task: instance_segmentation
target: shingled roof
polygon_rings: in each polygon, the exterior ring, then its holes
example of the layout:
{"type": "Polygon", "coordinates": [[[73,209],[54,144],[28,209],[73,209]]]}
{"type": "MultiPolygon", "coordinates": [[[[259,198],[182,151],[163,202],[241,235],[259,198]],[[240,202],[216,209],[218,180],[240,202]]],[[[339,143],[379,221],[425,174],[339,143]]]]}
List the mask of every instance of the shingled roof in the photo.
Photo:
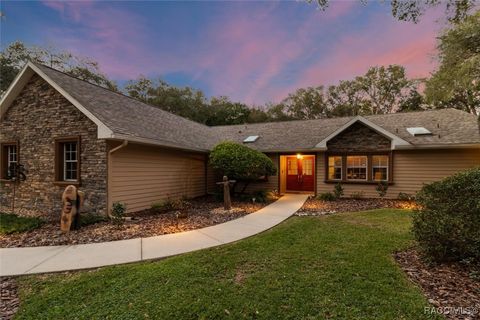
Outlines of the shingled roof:
{"type": "Polygon", "coordinates": [[[436,148],[462,146],[480,146],[480,129],[476,116],[457,110],[451,109],[359,117],[350,117],[310,120],[237,125],[209,127],[178,116],[124,95],[84,81],[43,65],[29,62],[19,75],[0,102],[2,115],[34,72],[40,75],[97,124],[99,128],[99,138],[131,141],[196,151],[208,151],[221,141],[229,140],[241,143],[249,136],[260,136],[255,142],[247,144],[251,147],[266,152],[291,152],[319,150],[317,144],[350,122],[359,120],[371,125],[393,137],[405,142],[401,147],[410,148],[436,148]],[[425,136],[412,136],[406,129],[410,127],[425,127],[433,134],[425,136]]]}
{"type": "MultiPolygon", "coordinates": [[[[411,144],[405,148],[449,147],[457,145],[477,144],[480,148],[480,129],[476,116],[454,109],[443,109],[428,111],[367,116],[363,118],[411,144]],[[432,135],[412,136],[406,129],[410,127],[424,127],[430,131],[432,135]]],[[[294,150],[303,151],[314,150],[316,145],[335,131],[354,119],[354,117],[342,117],[325,119],[292,121],[252,124],[215,127],[219,138],[240,142],[248,136],[253,135],[259,136],[258,140],[248,146],[264,151],[290,151],[294,150]]]]}
{"type": "Polygon", "coordinates": [[[113,131],[115,138],[131,139],[173,147],[195,150],[207,150],[210,145],[211,131],[209,127],[165,111],[132,98],[76,78],[48,67],[38,64],[34,64],[52,80],[79,102],[109,128],[113,131]]]}

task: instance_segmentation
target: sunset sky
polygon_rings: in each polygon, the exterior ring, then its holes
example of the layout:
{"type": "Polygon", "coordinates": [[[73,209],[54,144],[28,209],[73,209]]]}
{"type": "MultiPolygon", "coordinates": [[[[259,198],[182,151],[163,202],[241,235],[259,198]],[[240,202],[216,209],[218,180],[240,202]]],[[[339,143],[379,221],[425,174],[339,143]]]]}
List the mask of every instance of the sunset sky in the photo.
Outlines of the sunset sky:
{"type": "Polygon", "coordinates": [[[2,20],[1,37],[2,49],[14,40],[20,40],[30,45],[53,46],[59,49],[65,49],[82,56],[90,57],[99,62],[103,72],[121,84],[142,74],[149,77],[159,77],[176,86],[191,86],[202,90],[209,96],[227,95],[235,101],[259,105],[271,101],[277,102],[299,87],[334,84],[343,79],[349,79],[366,71],[370,66],[396,64],[405,66],[410,77],[424,77],[434,70],[436,37],[445,25],[439,18],[441,10],[432,10],[417,24],[396,21],[390,14],[390,5],[370,2],[365,6],[356,1],[336,1],[324,12],[301,1],[277,2],[110,2],[24,2],[2,1],[2,11],[6,17],[2,20]]]}

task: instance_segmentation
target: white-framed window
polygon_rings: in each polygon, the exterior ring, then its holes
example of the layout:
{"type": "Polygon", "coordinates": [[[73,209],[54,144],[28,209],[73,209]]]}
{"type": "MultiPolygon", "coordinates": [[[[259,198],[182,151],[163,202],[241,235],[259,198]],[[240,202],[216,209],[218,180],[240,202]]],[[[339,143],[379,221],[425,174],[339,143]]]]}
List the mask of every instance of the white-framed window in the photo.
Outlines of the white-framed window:
{"type": "Polygon", "coordinates": [[[72,184],[80,185],[81,179],[80,173],[81,163],[81,136],[73,136],[71,137],[61,137],[55,139],[55,184],[59,185],[72,184]]]}
{"type": "Polygon", "coordinates": [[[389,170],[389,157],[386,155],[373,155],[372,158],[372,177],[373,181],[388,181],[389,177],[388,178],[389,170]]]}
{"type": "Polygon", "coordinates": [[[17,164],[18,164],[18,157],[17,146],[15,145],[8,145],[7,147],[6,145],[7,157],[7,177],[11,177],[15,174],[12,170],[13,167],[17,164]]]}
{"type": "Polygon", "coordinates": [[[1,154],[0,161],[0,179],[11,180],[15,175],[14,169],[16,169],[16,165],[18,165],[19,159],[19,151],[17,142],[2,142],[0,145],[0,150],[1,154]]]}
{"type": "Polygon", "coordinates": [[[343,176],[342,169],[342,157],[340,156],[329,156],[328,159],[328,180],[342,180],[343,176]]]}
{"type": "Polygon", "coordinates": [[[76,181],[78,178],[78,142],[64,142],[63,145],[63,153],[64,151],[63,158],[64,162],[63,165],[64,172],[63,173],[63,181],[76,181]]]}
{"type": "Polygon", "coordinates": [[[347,156],[346,171],[346,176],[347,180],[354,181],[367,181],[367,176],[368,156],[347,156]]]}

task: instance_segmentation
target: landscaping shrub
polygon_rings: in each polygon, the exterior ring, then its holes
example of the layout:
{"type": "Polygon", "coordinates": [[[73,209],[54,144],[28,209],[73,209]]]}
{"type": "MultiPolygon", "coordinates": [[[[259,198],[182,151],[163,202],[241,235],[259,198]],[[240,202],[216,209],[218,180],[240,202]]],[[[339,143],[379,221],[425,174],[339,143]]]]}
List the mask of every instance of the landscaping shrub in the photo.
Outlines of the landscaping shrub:
{"type": "Polygon", "coordinates": [[[80,217],[80,224],[82,227],[94,224],[101,222],[107,221],[108,220],[106,216],[102,215],[94,214],[81,214],[80,217]]]}
{"type": "Polygon", "coordinates": [[[344,194],[344,189],[341,183],[340,182],[335,185],[333,193],[334,193],[335,198],[341,198],[344,194]]]}
{"type": "Polygon", "coordinates": [[[407,193],[400,192],[398,195],[398,200],[407,201],[413,201],[415,200],[415,196],[413,195],[411,195],[407,193]]]}
{"type": "MultiPolygon", "coordinates": [[[[173,210],[180,210],[184,209],[189,206],[189,203],[185,200],[181,199],[175,200],[168,198],[162,201],[156,202],[151,205],[151,209],[159,213],[167,212],[173,210]]],[[[222,197],[223,199],[223,195],[222,193],[222,197]]]]}
{"type": "MultiPolygon", "coordinates": [[[[243,194],[238,194],[234,195],[233,199],[237,201],[246,202],[251,202],[253,196],[251,194],[241,193],[243,194]]],[[[222,200],[221,200],[223,203],[223,193],[222,196],[222,200]]]]}
{"type": "Polygon", "coordinates": [[[114,202],[112,206],[111,215],[112,222],[118,225],[119,225],[123,224],[124,218],[126,211],[126,206],[124,203],[118,202],[114,202]]]}
{"type": "Polygon", "coordinates": [[[336,196],[333,193],[329,192],[324,192],[326,193],[322,193],[317,196],[318,199],[324,201],[334,201],[336,200],[336,196]]]}
{"type": "Polygon", "coordinates": [[[362,199],[363,197],[364,199],[364,192],[362,191],[357,191],[359,192],[354,192],[351,194],[351,198],[358,200],[362,199]]]}
{"type": "Polygon", "coordinates": [[[43,220],[37,217],[23,217],[13,214],[0,213],[0,234],[9,234],[19,232],[23,232],[28,231],[39,228],[44,222],[43,220]]]}
{"type": "Polygon", "coordinates": [[[226,175],[230,179],[244,182],[244,191],[250,182],[258,180],[263,177],[267,177],[276,174],[276,168],[272,160],[263,153],[250,148],[241,144],[230,142],[222,142],[214,147],[209,157],[209,164],[215,169],[220,171],[222,175],[226,175]]]}
{"type": "Polygon", "coordinates": [[[151,209],[157,212],[165,212],[173,209],[174,207],[174,202],[170,199],[168,198],[162,201],[156,202],[151,205],[151,209]]]}
{"type": "Polygon", "coordinates": [[[268,199],[268,191],[266,190],[259,190],[254,192],[253,191],[252,197],[252,201],[254,197],[255,198],[255,202],[264,203],[266,203],[268,199]]]}
{"type": "Polygon", "coordinates": [[[426,185],[417,193],[416,200],[421,207],[415,211],[413,222],[413,232],[421,248],[428,257],[436,261],[445,261],[469,259],[480,261],[480,167],[455,174],[442,180],[426,185]]]}
{"type": "Polygon", "coordinates": [[[387,194],[388,188],[389,187],[387,182],[386,181],[382,181],[378,183],[376,187],[376,190],[380,197],[382,197],[382,198],[387,194]]]}

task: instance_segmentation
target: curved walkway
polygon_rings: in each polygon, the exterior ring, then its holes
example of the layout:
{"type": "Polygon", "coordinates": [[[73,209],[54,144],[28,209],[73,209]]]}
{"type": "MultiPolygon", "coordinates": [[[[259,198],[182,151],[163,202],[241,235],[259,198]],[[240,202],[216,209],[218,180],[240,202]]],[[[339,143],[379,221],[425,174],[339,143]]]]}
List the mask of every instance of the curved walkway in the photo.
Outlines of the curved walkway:
{"type": "Polygon", "coordinates": [[[229,243],[252,236],[271,228],[283,221],[299,210],[307,198],[306,194],[287,194],[275,202],[263,208],[256,212],[228,222],[200,229],[184,232],[151,237],[99,243],[76,245],[12,248],[0,248],[0,276],[7,276],[54,272],[94,268],[103,266],[157,259],[229,243]]]}

